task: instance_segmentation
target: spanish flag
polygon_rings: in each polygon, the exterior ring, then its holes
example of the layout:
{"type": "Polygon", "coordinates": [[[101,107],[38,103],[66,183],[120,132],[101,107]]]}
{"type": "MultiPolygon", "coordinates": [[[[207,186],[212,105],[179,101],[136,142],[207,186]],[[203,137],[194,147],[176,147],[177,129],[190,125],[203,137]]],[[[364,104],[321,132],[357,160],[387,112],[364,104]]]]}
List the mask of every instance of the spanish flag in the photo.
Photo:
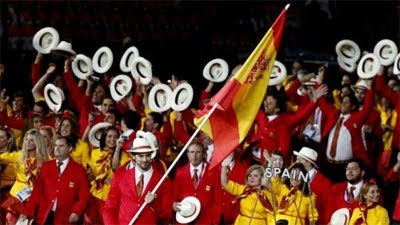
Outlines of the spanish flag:
{"type": "Polygon", "coordinates": [[[203,109],[198,111],[195,115],[194,123],[197,127],[205,119],[207,114],[216,103],[218,106],[205,123],[201,130],[212,138],[214,147],[210,169],[217,165],[239,145],[243,141],[252,125],[263,100],[280,43],[283,30],[286,18],[286,12],[289,4],[282,11],[274,23],[241,68],[222,88],[210,101],[203,109]]]}

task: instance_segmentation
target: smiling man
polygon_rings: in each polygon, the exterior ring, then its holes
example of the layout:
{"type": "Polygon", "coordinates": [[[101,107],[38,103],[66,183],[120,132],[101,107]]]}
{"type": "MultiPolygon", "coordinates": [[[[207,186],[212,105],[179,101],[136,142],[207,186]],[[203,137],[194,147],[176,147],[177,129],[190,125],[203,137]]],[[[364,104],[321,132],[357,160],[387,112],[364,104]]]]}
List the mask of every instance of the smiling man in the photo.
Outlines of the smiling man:
{"type": "Polygon", "coordinates": [[[73,148],[73,143],[68,137],[58,137],[55,142],[54,153],[56,159],[43,163],[39,178],[36,183],[29,201],[25,207],[23,213],[20,217],[21,220],[35,218],[35,222],[40,225],[45,224],[74,224],[78,222],[86,207],[90,195],[89,190],[88,182],[85,170],[81,165],[75,162],[69,156],[73,148]]]}

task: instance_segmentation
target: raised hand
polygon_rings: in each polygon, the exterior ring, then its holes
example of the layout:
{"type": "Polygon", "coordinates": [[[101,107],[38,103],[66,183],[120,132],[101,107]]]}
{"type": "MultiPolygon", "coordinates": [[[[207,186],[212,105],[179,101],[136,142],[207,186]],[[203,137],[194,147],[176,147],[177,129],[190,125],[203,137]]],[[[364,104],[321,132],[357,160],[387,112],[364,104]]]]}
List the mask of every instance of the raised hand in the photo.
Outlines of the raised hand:
{"type": "Polygon", "coordinates": [[[50,63],[48,69],[47,68],[46,74],[50,74],[54,72],[56,69],[56,64],[52,63],[50,63]]]}

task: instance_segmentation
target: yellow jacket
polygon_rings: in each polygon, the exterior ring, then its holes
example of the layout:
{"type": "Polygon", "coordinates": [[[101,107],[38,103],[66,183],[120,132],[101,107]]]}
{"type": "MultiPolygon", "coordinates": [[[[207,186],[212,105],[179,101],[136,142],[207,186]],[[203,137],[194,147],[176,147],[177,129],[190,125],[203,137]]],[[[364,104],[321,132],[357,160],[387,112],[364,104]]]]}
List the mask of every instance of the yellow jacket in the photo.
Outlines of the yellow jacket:
{"type": "MultiPolygon", "coordinates": [[[[390,223],[388,213],[386,209],[378,205],[373,208],[369,209],[368,210],[367,212],[366,225],[389,225],[390,223]]],[[[360,218],[363,218],[363,214],[360,209],[360,207],[358,207],[354,209],[354,210],[350,220],[349,225],[355,225],[357,220],[360,218]]]]}
{"type": "Polygon", "coordinates": [[[80,164],[86,169],[89,161],[89,151],[90,153],[89,145],[85,142],[80,139],[79,139],[74,150],[72,151],[70,155],[74,161],[80,164]]]}
{"type": "Polygon", "coordinates": [[[90,191],[94,197],[105,201],[107,197],[110,190],[111,180],[113,175],[112,164],[112,160],[113,154],[108,151],[104,151],[99,148],[95,148],[97,149],[92,150],[90,159],[89,164],[90,169],[91,167],[92,174],[96,177],[95,180],[91,181],[91,187],[90,191]]]}
{"type": "MultiPolygon", "coordinates": [[[[16,197],[18,192],[27,187],[33,188],[33,184],[30,182],[28,182],[28,178],[25,172],[25,164],[28,163],[35,164],[35,158],[31,157],[27,158],[26,163],[20,163],[20,159],[22,154],[22,151],[15,151],[17,152],[4,153],[0,154],[0,163],[3,164],[9,164],[11,163],[18,164],[16,172],[16,180],[13,185],[10,191],[11,196],[16,197]]],[[[39,167],[37,165],[36,167],[32,172],[31,176],[37,176],[37,175],[39,171],[39,167]]]]}
{"type": "MultiPolygon", "coordinates": [[[[253,192],[240,200],[240,213],[237,217],[234,224],[237,225],[247,224],[256,225],[264,225],[275,224],[274,220],[273,209],[271,211],[264,207],[259,200],[257,193],[253,192]],[[252,214],[253,218],[251,219],[252,214]]],[[[237,197],[243,194],[244,191],[247,186],[236,183],[232,181],[228,181],[227,185],[224,189],[229,193],[237,197]]],[[[271,193],[267,190],[262,190],[262,194],[268,199],[273,208],[272,201],[272,197],[271,193]]]]}
{"type": "MultiPolygon", "coordinates": [[[[380,111],[381,124],[384,125],[386,124],[391,126],[394,128],[396,124],[397,118],[397,114],[395,110],[391,110],[388,112],[387,112],[382,109],[378,110],[380,111]]],[[[392,142],[393,136],[393,131],[385,131],[382,137],[382,138],[384,145],[384,151],[390,151],[391,149],[392,142]]]]}
{"type": "Polygon", "coordinates": [[[305,196],[300,190],[292,189],[289,190],[285,184],[278,182],[273,186],[277,189],[273,191],[277,194],[279,203],[277,207],[277,220],[283,219],[289,221],[288,225],[306,225],[306,219],[308,219],[310,223],[318,220],[318,212],[315,205],[315,195],[305,196]]]}

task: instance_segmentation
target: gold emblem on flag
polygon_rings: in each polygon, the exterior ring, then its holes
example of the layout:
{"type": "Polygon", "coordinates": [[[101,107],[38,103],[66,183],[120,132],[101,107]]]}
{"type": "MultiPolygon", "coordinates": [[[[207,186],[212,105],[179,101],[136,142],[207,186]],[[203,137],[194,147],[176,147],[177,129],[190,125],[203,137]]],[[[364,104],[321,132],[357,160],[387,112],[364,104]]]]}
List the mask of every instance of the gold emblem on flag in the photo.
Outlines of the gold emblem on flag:
{"type": "Polygon", "coordinates": [[[268,65],[270,61],[270,59],[268,58],[266,58],[266,52],[264,49],[263,51],[258,59],[254,65],[247,78],[245,82],[245,83],[250,84],[254,83],[256,81],[262,77],[264,71],[268,69],[268,65]]]}

